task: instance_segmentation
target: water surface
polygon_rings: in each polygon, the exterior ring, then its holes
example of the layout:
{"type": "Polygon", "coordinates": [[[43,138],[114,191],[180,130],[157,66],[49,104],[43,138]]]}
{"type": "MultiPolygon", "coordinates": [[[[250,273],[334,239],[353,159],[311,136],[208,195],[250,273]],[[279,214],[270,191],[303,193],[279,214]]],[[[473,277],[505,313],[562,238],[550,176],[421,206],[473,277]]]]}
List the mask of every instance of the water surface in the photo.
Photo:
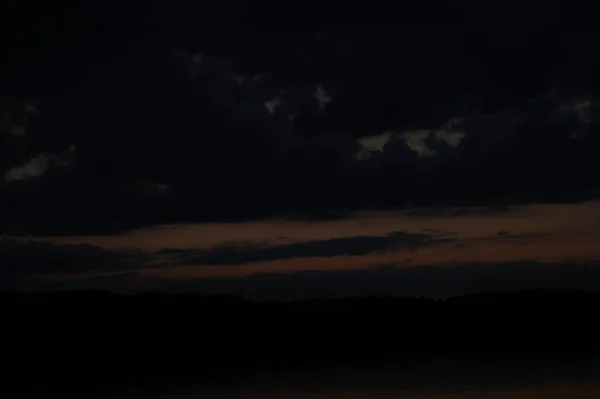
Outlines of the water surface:
{"type": "Polygon", "coordinates": [[[256,373],[207,384],[164,385],[160,387],[141,389],[132,388],[111,397],[134,399],[148,398],[157,399],[309,399],[530,399],[536,398],[561,399],[600,399],[600,368],[598,363],[588,361],[518,362],[445,362],[432,364],[407,366],[388,366],[357,368],[325,368],[274,373],[256,373]]]}

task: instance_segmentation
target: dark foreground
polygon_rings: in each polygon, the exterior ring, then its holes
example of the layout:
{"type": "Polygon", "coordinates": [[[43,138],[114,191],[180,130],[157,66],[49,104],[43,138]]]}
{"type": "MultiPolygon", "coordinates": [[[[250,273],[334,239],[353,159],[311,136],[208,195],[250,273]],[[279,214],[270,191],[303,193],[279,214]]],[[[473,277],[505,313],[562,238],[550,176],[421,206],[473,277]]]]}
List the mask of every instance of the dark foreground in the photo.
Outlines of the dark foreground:
{"type": "Polygon", "coordinates": [[[2,294],[0,304],[2,311],[3,363],[10,372],[2,378],[23,393],[66,391],[73,393],[94,391],[101,392],[123,384],[159,384],[171,381],[223,381],[248,372],[331,366],[365,366],[389,363],[412,364],[443,358],[476,359],[483,362],[497,362],[506,359],[552,359],[595,358],[600,352],[600,339],[597,315],[600,308],[600,293],[565,291],[534,291],[502,294],[480,294],[444,300],[401,298],[365,298],[276,303],[256,303],[233,297],[174,296],[154,294],[123,296],[100,292],[86,292],[31,294],[2,294]]]}

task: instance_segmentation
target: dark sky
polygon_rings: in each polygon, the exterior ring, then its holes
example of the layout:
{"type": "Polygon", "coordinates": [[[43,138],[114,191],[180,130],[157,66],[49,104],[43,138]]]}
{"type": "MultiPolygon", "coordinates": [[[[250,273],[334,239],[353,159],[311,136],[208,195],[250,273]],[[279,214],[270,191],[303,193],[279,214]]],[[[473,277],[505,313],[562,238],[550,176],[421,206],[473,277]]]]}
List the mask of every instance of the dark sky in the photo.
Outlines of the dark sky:
{"type": "Polygon", "coordinates": [[[355,290],[382,292],[377,282],[391,279],[382,269],[428,270],[418,282],[387,287],[385,291],[443,293],[487,288],[475,283],[474,263],[494,280],[497,273],[514,272],[505,289],[527,284],[557,285],[545,269],[576,262],[587,271],[571,284],[594,282],[600,232],[599,182],[600,114],[597,44],[593,15],[566,2],[478,1],[416,1],[381,8],[373,4],[329,6],[321,2],[263,3],[224,1],[209,4],[174,1],[121,2],[88,0],[53,3],[38,1],[4,1],[0,13],[0,228],[4,236],[0,257],[3,288],[96,287],[127,290],[216,288],[260,291],[295,278],[302,292],[336,293],[341,282],[363,281],[355,290]],[[439,270],[441,264],[459,268],[458,283],[444,283],[439,270]],[[540,278],[523,274],[532,261],[540,278]],[[352,274],[365,268],[373,277],[352,274]],[[306,281],[304,271],[318,273],[306,281]]]}

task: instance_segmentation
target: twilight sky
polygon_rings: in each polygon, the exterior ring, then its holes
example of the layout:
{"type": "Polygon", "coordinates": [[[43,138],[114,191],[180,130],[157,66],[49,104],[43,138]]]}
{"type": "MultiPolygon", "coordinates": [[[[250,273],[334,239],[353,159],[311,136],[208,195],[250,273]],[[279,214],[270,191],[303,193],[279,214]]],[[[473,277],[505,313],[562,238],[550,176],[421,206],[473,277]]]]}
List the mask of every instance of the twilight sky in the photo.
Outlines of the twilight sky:
{"type": "Polygon", "coordinates": [[[531,6],[519,1],[407,2],[403,10],[348,8],[342,25],[339,10],[312,3],[259,6],[251,2],[222,1],[208,6],[151,0],[138,7],[113,0],[54,3],[10,1],[0,16],[2,60],[0,67],[0,233],[0,289],[26,290],[100,288],[129,292],[148,290],[230,292],[259,298],[376,294],[445,295],[482,290],[550,287],[600,289],[600,178],[600,96],[595,49],[600,34],[584,30],[590,19],[557,1],[531,6]]]}

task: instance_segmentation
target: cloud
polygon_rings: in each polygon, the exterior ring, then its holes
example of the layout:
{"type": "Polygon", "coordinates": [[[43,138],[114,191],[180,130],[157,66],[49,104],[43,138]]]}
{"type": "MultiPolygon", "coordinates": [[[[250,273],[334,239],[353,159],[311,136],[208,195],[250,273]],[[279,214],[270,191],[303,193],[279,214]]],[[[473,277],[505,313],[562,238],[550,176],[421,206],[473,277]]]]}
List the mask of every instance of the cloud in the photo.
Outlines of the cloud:
{"type": "Polygon", "coordinates": [[[536,232],[519,234],[515,234],[505,231],[500,231],[494,235],[471,238],[462,240],[454,245],[453,249],[463,249],[469,247],[471,244],[485,242],[510,244],[523,245],[538,242],[550,236],[550,233],[542,232],[536,232]]]}
{"type": "Polygon", "coordinates": [[[36,117],[40,116],[40,110],[31,102],[24,100],[19,100],[13,99],[12,101],[8,101],[8,104],[0,104],[0,117],[2,117],[2,121],[0,121],[0,136],[5,132],[12,136],[21,137],[25,136],[29,129],[35,121],[36,117]]]}
{"type": "Polygon", "coordinates": [[[25,135],[26,129],[26,127],[22,125],[13,125],[8,128],[8,132],[13,135],[18,136],[20,137],[25,135]]]}
{"type": "Polygon", "coordinates": [[[249,242],[233,242],[206,249],[166,248],[154,253],[149,253],[133,250],[105,250],[100,247],[87,244],[76,245],[64,244],[54,244],[30,240],[0,239],[0,274],[5,288],[14,286],[23,287],[24,283],[33,284],[32,280],[40,278],[76,279],[83,275],[85,279],[95,278],[95,275],[129,274],[146,269],[184,265],[204,265],[209,266],[243,264],[294,258],[347,256],[366,255],[385,251],[406,250],[412,251],[425,247],[457,241],[451,234],[442,231],[426,234],[397,231],[380,236],[358,236],[315,241],[294,242],[282,237],[279,244],[269,244],[249,242]]]}
{"type": "Polygon", "coordinates": [[[382,153],[385,146],[390,140],[392,136],[392,133],[382,133],[384,134],[363,137],[357,140],[360,146],[360,150],[357,154],[357,159],[366,159],[370,157],[372,153],[377,152],[382,153]]]}
{"type": "Polygon", "coordinates": [[[411,130],[401,133],[385,133],[375,136],[369,136],[359,139],[358,142],[361,146],[360,150],[357,154],[357,159],[361,160],[368,159],[369,157],[386,151],[386,146],[390,141],[403,140],[410,149],[420,158],[436,155],[436,150],[442,146],[456,148],[464,137],[466,133],[459,131],[453,131],[442,128],[438,130],[411,130]]]}
{"type": "Polygon", "coordinates": [[[318,85],[314,94],[314,97],[317,99],[319,108],[321,111],[325,110],[325,109],[329,103],[333,100],[333,97],[329,95],[321,85],[318,85]]]}
{"type": "Polygon", "coordinates": [[[99,247],[87,244],[77,245],[61,245],[34,241],[16,240],[4,238],[0,240],[0,277],[2,289],[21,287],[30,279],[40,276],[63,276],[73,274],[81,275],[92,272],[116,272],[143,267],[149,259],[141,253],[133,252],[106,251],[99,247]]]}
{"type": "Polygon", "coordinates": [[[497,206],[462,207],[423,207],[402,212],[403,215],[414,218],[433,218],[472,215],[480,216],[493,215],[501,213],[515,211],[512,207],[501,205],[497,206]]]}
{"type": "Polygon", "coordinates": [[[286,216],[284,220],[301,221],[324,221],[345,219],[354,217],[353,213],[349,210],[337,209],[326,209],[315,212],[308,212],[292,213],[286,216]]]}
{"type": "Polygon", "coordinates": [[[600,266],[598,262],[554,264],[529,261],[472,264],[452,263],[412,266],[413,257],[408,257],[396,264],[367,265],[364,270],[327,272],[323,271],[249,276],[232,278],[178,279],[161,279],[143,274],[143,270],[176,265],[205,265],[244,264],[257,261],[297,258],[363,255],[385,251],[403,250],[407,251],[433,245],[465,245],[477,241],[506,240],[517,243],[521,240],[539,239],[539,235],[496,234],[471,240],[459,240],[452,232],[432,231],[427,234],[396,232],[374,237],[352,237],[318,241],[294,242],[273,245],[250,243],[233,243],[203,250],[187,249],[167,249],[151,254],[134,251],[107,251],[92,245],[60,245],[32,241],[0,239],[0,289],[36,290],[45,289],[112,289],[125,292],[135,292],[151,290],[182,291],[197,291],[208,294],[231,293],[262,299],[290,299],[317,296],[394,295],[454,295],[480,291],[549,288],[600,289],[600,266]]]}
{"type": "MultiPolygon", "coordinates": [[[[573,263],[551,264],[525,260],[505,263],[455,264],[424,266],[411,266],[404,264],[393,267],[389,266],[347,271],[310,271],[287,274],[262,274],[240,277],[175,280],[163,280],[132,275],[121,276],[115,286],[120,291],[130,292],[137,291],[197,292],[208,295],[225,293],[239,295],[252,299],[281,299],[288,300],[321,297],[380,296],[452,296],[480,292],[537,289],[571,289],[596,290],[600,288],[600,263],[573,263]]],[[[108,285],[94,284],[94,279],[86,278],[69,282],[45,283],[44,288],[57,287],[64,289],[77,289],[81,286],[106,289],[108,285]]]]}
{"type": "Polygon", "coordinates": [[[386,144],[394,139],[399,138],[405,142],[408,147],[420,157],[431,156],[436,155],[436,150],[442,146],[456,148],[464,137],[466,133],[455,126],[460,126],[461,120],[450,119],[447,123],[438,129],[409,129],[400,133],[387,132],[379,135],[363,137],[357,141],[361,145],[361,149],[357,155],[357,159],[365,159],[377,152],[382,153],[386,150],[386,144]]]}
{"type": "MultiPolygon", "coordinates": [[[[450,29],[430,18],[432,10],[416,12],[428,26],[415,37],[414,26],[377,24],[365,29],[323,29],[318,27],[302,30],[243,29],[226,23],[216,33],[156,40],[154,35],[106,36],[98,48],[84,36],[73,51],[61,51],[66,42],[44,29],[48,47],[65,56],[30,60],[32,67],[13,67],[14,74],[0,77],[12,86],[10,106],[0,106],[10,118],[0,139],[0,173],[8,179],[0,184],[0,194],[7,205],[0,209],[0,230],[14,233],[15,220],[24,232],[114,232],[147,225],[187,221],[236,221],[321,213],[333,208],[348,212],[364,209],[448,208],[560,201],[580,201],[597,198],[600,188],[595,172],[600,166],[596,153],[600,147],[600,102],[594,81],[597,61],[585,50],[597,40],[595,33],[581,38],[568,31],[555,35],[540,34],[537,29],[508,31],[492,19],[469,8],[468,16],[444,8],[446,13],[468,21],[450,29]],[[62,177],[48,176],[49,157],[73,160],[62,177]],[[155,182],[169,188],[160,195],[139,188],[140,182],[155,182]],[[22,137],[7,131],[20,126],[27,126],[22,137]],[[64,155],[71,144],[77,146],[76,154],[64,155]],[[26,190],[12,183],[27,178],[26,190]],[[42,200],[52,213],[38,211],[42,200]],[[556,58],[568,61],[554,68],[556,58]]],[[[202,30],[195,20],[169,8],[152,16],[159,25],[177,23],[202,30]]],[[[98,21],[117,20],[98,9],[98,21]]],[[[54,51],[36,51],[32,42],[31,53],[48,54],[54,51]]]]}
{"type": "MultiPolygon", "coordinates": [[[[182,248],[166,248],[153,253],[131,250],[105,250],[100,247],[87,244],[80,245],[54,244],[29,240],[4,239],[0,240],[0,272],[5,287],[31,285],[40,279],[76,280],[80,279],[89,280],[101,276],[107,277],[116,274],[127,274],[129,278],[144,270],[190,265],[197,266],[241,265],[257,262],[273,261],[289,259],[313,259],[346,256],[362,256],[387,252],[414,252],[427,247],[446,245],[451,245],[456,249],[464,248],[474,243],[486,242],[520,244],[538,240],[544,237],[542,233],[516,234],[502,231],[494,235],[465,239],[461,239],[456,232],[446,231],[438,229],[426,229],[423,233],[395,231],[379,236],[359,236],[296,242],[281,236],[276,243],[232,242],[204,249],[182,248]]],[[[402,267],[415,259],[411,255],[398,265],[387,264],[380,267],[391,268],[402,267]]]]}
{"type": "Polygon", "coordinates": [[[170,265],[219,265],[242,264],[264,261],[270,261],[293,258],[303,258],[365,255],[387,251],[402,250],[416,251],[420,248],[457,241],[443,232],[426,234],[399,231],[380,236],[361,236],[327,239],[327,240],[295,242],[278,245],[254,244],[239,245],[235,244],[218,246],[213,248],[200,250],[196,249],[167,249],[160,251],[157,255],[168,255],[163,258],[163,263],[170,265]]]}
{"type": "Polygon", "coordinates": [[[280,98],[276,98],[272,100],[270,100],[264,103],[265,107],[271,114],[275,113],[276,109],[280,107],[282,104],[282,102],[280,98]]]}
{"type": "Polygon", "coordinates": [[[332,272],[301,272],[292,276],[274,275],[258,275],[234,279],[209,279],[205,281],[187,282],[183,283],[181,288],[195,287],[202,292],[231,292],[262,299],[275,298],[291,299],[313,297],[363,296],[375,295],[380,296],[390,295],[409,296],[431,295],[436,296],[461,295],[465,293],[547,288],[568,289],[598,289],[600,285],[600,264],[546,264],[528,261],[500,264],[481,264],[425,266],[332,272]]]}
{"type": "Polygon", "coordinates": [[[9,182],[19,180],[26,180],[44,175],[50,168],[69,166],[72,163],[68,160],[61,159],[54,155],[42,153],[38,155],[21,165],[13,167],[6,172],[5,177],[5,181],[9,182]]]}

